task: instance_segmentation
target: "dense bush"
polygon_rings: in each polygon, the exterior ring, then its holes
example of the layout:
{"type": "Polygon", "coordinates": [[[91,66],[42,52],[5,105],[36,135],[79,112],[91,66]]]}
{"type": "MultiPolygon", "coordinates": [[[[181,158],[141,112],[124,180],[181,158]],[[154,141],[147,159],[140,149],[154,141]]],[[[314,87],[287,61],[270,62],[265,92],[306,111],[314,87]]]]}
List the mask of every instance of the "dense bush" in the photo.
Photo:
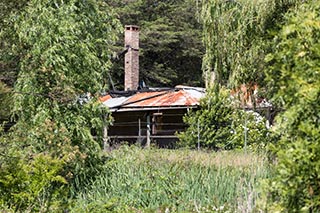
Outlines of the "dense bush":
{"type": "Polygon", "coordinates": [[[14,103],[13,111],[15,118],[18,118],[14,127],[0,138],[0,187],[0,205],[4,208],[22,212],[39,212],[63,211],[69,204],[68,199],[73,196],[103,170],[104,162],[101,150],[102,144],[101,136],[103,124],[108,125],[108,118],[104,119],[108,112],[97,100],[97,96],[106,86],[103,80],[107,74],[111,64],[110,57],[110,49],[115,41],[119,23],[115,17],[113,11],[104,1],[98,0],[86,1],[76,0],[66,1],[32,0],[27,2],[20,9],[5,17],[6,27],[1,29],[0,38],[5,44],[6,51],[0,51],[1,63],[10,64],[16,64],[18,72],[17,80],[14,86],[12,99],[14,103]],[[17,63],[12,62],[17,59],[17,63]]]}
{"type": "Polygon", "coordinates": [[[200,110],[194,111],[190,111],[184,118],[184,122],[189,126],[186,131],[179,134],[180,144],[182,146],[188,146],[194,148],[199,145],[204,148],[219,149],[229,149],[242,148],[246,145],[249,147],[257,147],[257,145],[264,145],[268,139],[266,124],[265,119],[258,114],[252,111],[247,112],[241,109],[236,108],[230,99],[230,93],[226,89],[222,89],[218,92],[213,90],[208,91],[205,98],[201,100],[200,106],[200,110]]]}
{"type": "Polygon", "coordinates": [[[276,177],[270,181],[272,198],[270,204],[272,210],[278,210],[292,212],[320,212],[320,166],[320,107],[319,103],[320,97],[320,45],[319,41],[320,33],[320,0],[314,1],[307,1],[286,15],[286,21],[280,32],[274,39],[274,53],[269,55],[266,59],[270,66],[266,73],[268,77],[269,87],[275,90],[274,101],[285,110],[277,118],[275,127],[275,132],[280,139],[278,143],[273,149],[277,156],[276,177]]]}
{"type": "Polygon", "coordinates": [[[5,84],[0,81],[0,104],[1,102],[0,111],[0,122],[2,122],[4,120],[8,120],[10,115],[10,113],[12,106],[12,101],[13,103],[11,96],[12,96],[11,89],[5,85],[5,84]]]}
{"type": "Polygon", "coordinates": [[[301,212],[319,212],[320,208],[320,203],[319,199],[320,195],[319,185],[320,177],[320,147],[319,142],[320,138],[318,133],[313,140],[308,141],[302,138],[297,139],[292,143],[285,144],[284,148],[276,151],[278,158],[276,168],[276,173],[275,177],[271,179],[268,187],[268,191],[271,192],[270,196],[269,211],[276,211],[301,212]]]}
{"type": "Polygon", "coordinates": [[[78,106],[79,110],[78,114],[69,113],[65,112],[64,122],[55,119],[55,121],[47,117],[47,114],[43,114],[43,119],[38,120],[31,126],[25,123],[19,122],[7,133],[3,134],[0,140],[0,182],[1,189],[0,196],[0,203],[8,206],[20,211],[37,211],[44,208],[51,211],[57,208],[65,208],[71,204],[67,200],[99,174],[103,170],[105,162],[101,152],[101,144],[97,144],[97,139],[94,139],[90,132],[92,128],[101,126],[100,122],[90,119],[107,112],[103,110],[94,111],[97,104],[88,104],[84,106],[78,106]]]}
{"type": "Polygon", "coordinates": [[[240,109],[238,109],[233,112],[232,133],[232,139],[231,143],[227,146],[229,149],[238,148],[244,148],[246,147],[257,151],[264,148],[267,144],[273,140],[270,136],[270,132],[268,128],[266,119],[258,113],[253,111],[247,111],[240,109]]]}
{"type": "Polygon", "coordinates": [[[198,139],[198,135],[200,139],[200,147],[206,147],[216,149],[221,148],[225,144],[231,140],[231,130],[232,118],[231,118],[233,110],[229,101],[227,92],[221,90],[220,93],[210,90],[204,99],[202,99],[200,105],[201,109],[197,111],[190,111],[184,118],[184,122],[190,127],[185,131],[178,135],[182,145],[187,145],[191,147],[197,147],[198,139]]]}
{"type": "MultiPolygon", "coordinates": [[[[51,210],[66,205],[61,197],[66,194],[66,187],[67,181],[65,177],[63,177],[63,167],[65,167],[66,163],[63,157],[55,156],[53,154],[49,154],[50,149],[46,152],[40,153],[35,151],[36,147],[31,146],[24,137],[24,135],[18,134],[15,130],[13,135],[12,132],[4,134],[0,139],[0,185],[1,189],[0,194],[0,206],[5,207],[5,206],[13,211],[36,211],[51,210]]],[[[38,132],[52,138],[52,134],[48,134],[47,127],[38,132]]],[[[23,129],[27,131],[29,129],[23,129]]]]}

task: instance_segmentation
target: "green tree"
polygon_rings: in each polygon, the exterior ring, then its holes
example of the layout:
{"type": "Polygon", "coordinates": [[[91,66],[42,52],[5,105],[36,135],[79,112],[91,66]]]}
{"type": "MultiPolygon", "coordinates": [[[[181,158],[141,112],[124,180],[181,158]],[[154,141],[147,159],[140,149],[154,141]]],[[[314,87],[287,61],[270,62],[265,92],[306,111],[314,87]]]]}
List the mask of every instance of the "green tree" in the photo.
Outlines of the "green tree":
{"type": "MultiPolygon", "coordinates": [[[[163,0],[159,1],[145,0],[124,1],[120,0],[112,0],[107,2],[114,7],[118,14],[122,25],[132,24],[139,25],[141,29],[140,38],[140,78],[144,80],[149,86],[167,86],[171,87],[180,84],[185,84],[195,86],[203,86],[201,66],[201,61],[204,50],[201,40],[201,24],[197,21],[196,16],[197,8],[196,1],[190,0],[163,0]]],[[[118,85],[116,86],[120,89],[123,84],[123,60],[120,60],[118,64],[113,68],[112,75],[118,85]]],[[[118,42],[119,52],[123,49],[123,35],[118,42]]]]}
{"type": "MultiPolygon", "coordinates": [[[[228,87],[234,88],[240,86],[240,84],[253,85],[256,83],[260,86],[260,91],[264,91],[265,79],[265,74],[263,71],[268,65],[264,60],[266,55],[271,52],[272,33],[278,33],[280,24],[283,22],[283,16],[290,8],[294,8],[301,1],[297,0],[285,0],[281,1],[275,0],[259,0],[255,1],[245,0],[236,1],[214,0],[203,0],[201,3],[201,9],[199,14],[203,27],[203,39],[206,50],[203,60],[202,67],[206,83],[206,87],[215,87],[214,91],[219,91],[219,87],[228,87]],[[276,21],[279,25],[275,25],[276,21]]],[[[221,132],[225,132],[225,136],[221,137],[221,144],[229,144],[228,148],[242,147],[244,143],[242,132],[244,128],[250,127],[247,133],[252,135],[248,138],[248,144],[265,144],[267,140],[267,131],[263,121],[257,122],[254,115],[239,111],[232,106],[228,113],[219,108],[221,103],[224,107],[230,105],[221,100],[217,99],[217,106],[210,108],[206,111],[208,107],[204,106],[205,110],[200,110],[196,116],[206,118],[203,124],[207,130],[204,135],[219,135],[221,134],[211,129],[212,126],[219,126],[221,132]],[[230,119],[229,124],[225,125],[218,125],[224,119],[230,119]],[[244,117],[248,117],[248,121],[245,121],[244,117]],[[231,131],[235,134],[226,134],[231,131]]],[[[217,140],[213,137],[205,138],[206,143],[216,143],[217,140]]],[[[207,99],[215,99],[218,94],[208,93],[207,99]]]]}
{"type": "Polygon", "coordinates": [[[0,100],[1,104],[0,111],[0,122],[4,121],[5,120],[9,119],[11,108],[11,107],[13,103],[11,96],[12,97],[11,89],[4,83],[0,81],[0,100]]]}
{"type": "Polygon", "coordinates": [[[319,144],[320,140],[319,127],[320,113],[319,102],[320,98],[319,53],[319,1],[282,0],[252,1],[243,0],[241,1],[203,0],[201,15],[204,27],[204,39],[206,50],[203,66],[208,81],[213,80],[219,85],[236,85],[240,83],[256,82],[265,84],[269,96],[273,98],[274,106],[280,107],[282,111],[277,117],[274,125],[275,135],[278,140],[274,148],[277,157],[276,174],[268,184],[272,196],[268,207],[270,211],[299,212],[320,212],[319,195],[319,144]]]}
{"type": "Polygon", "coordinates": [[[12,108],[13,102],[11,97],[12,95],[11,91],[18,74],[18,65],[20,56],[17,52],[13,54],[14,48],[11,48],[15,43],[17,39],[16,35],[10,30],[6,30],[12,28],[14,20],[8,17],[13,16],[25,7],[27,0],[16,1],[10,0],[4,0],[0,2],[0,38],[1,36],[0,45],[0,122],[8,121],[12,108]]]}
{"type": "Polygon", "coordinates": [[[9,19],[10,16],[14,16],[22,10],[26,5],[28,1],[26,0],[17,1],[11,0],[2,0],[0,3],[0,33],[1,37],[0,46],[0,81],[1,81],[7,84],[7,86],[12,87],[16,79],[18,72],[18,66],[19,58],[20,54],[16,53],[13,53],[14,49],[10,47],[15,44],[17,38],[13,31],[9,30],[13,25],[14,19],[9,19]]]}
{"type": "Polygon", "coordinates": [[[274,37],[273,49],[274,53],[267,55],[266,60],[269,64],[266,74],[269,86],[274,92],[274,102],[283,108],[283,112],[277,117],[275,130],[280,138],[279,144],[275,146],[275,151],[278,157],[277,173],[275,177],[272,181],[272,191],[273,193],[272,206],[290,212],[299,212],[303,211],[316,212],[320,211],[320,192],[319,188],[320,176],[320,160],[319,156],[320,138],[320,108],[319,104],[320,96],[320,45],[319,41],[320,33],[320,1],[308,1],[286,15],[285,23],[279,34],[274,37]]]}
{"type": "Polygon", "coordinates": [[[1,153],[9,153],[0,156],[1,166],[0,176],[1,194],[0,204],[11,206],[17,210],[22,211],[28,209],[39,211],[44,205],[47,209],[57,201],[51,199],[53,193],[59,201],[66,199],[65,194],[59,194],[60,187],[67,183],[67,195],[71,196],[71,186],[75,192],[95,177],[103,166],[103,159],[101,153],[101,132],[104,116],[108,111],[98,103],[96,99],[100,91],[107,87],[105,80],[111,65],[110,58],[111,53],[110,48],[115,42],[117,33],[120,28],[112,9],[104,1],[98,0],[85,1],[77,0],[66,1],[30,0],[27,5],[20,10],[11,14],[5,22],[10,24],[2,31],[1,36],[12,35],[13,43],[5,43],[9,49],[8,53],[17,57],[5,57],[5,53],[1,53],[5,66],[17,60],[18,77],[14,87],[14,113],[18,118],[17,123],[8,134],[4,134],[1,138],[1,153]],[[47,164],[49,168],[38,175],[32,176],[35,166],[41,164],[47,164]],[[13,164],[11,159],[17,159],[17,166],[22,170],[11,173],[13,164]],[[19,184],[15,184],[16,181],[23,181],[19,184]]]}
{"type": "Polygon", "coordinates": [[[266,64],[264,61],[265,55],[270,52],[269,44],[272,38],[269,32],[277,33],[279,27],[274,23],[281,23],[285,12],[301,2],[300,0],[259,0],[255,1],[249,0],[232,1],[218,0],[203,0],[200,15],[203,25],[203,39],[206,49],[203,61],[203,68],[206,84],[209,85],[215,82],[219,84],[234,87],[239,86],[239,84],[255,82],[262,86],[264,79],[264,75],[263,70],[266,64]]]}

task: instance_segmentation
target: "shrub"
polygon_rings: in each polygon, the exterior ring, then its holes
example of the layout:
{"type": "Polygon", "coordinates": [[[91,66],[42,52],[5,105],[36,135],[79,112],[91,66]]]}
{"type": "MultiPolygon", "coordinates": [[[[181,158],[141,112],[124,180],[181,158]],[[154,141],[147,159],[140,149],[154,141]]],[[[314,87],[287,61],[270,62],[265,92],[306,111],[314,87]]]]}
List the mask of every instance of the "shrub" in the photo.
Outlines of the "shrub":
{"type": "Polygon", "coordinates": [[[278,157],[275,177],[270,181],[269,190],[271,193],[271,199],[269,205],[270,210],[277,210],[293,212],[316,212],[320,211],[320,192],[319,188],[320,178],[320,146],[319,144],[320,138],[318,134],[313,140],[307,141],[301,138],[297,139],[294,143],[285,144],[285,149],[281,149],[277,151],[277,157],[278,157]]]}
{"type": "Polygon", "coordinates": [[[265,147],[268,143],[272,141],[272,139],[270,136],[268,127],[266,125],[266,119],[256,112],[252,111],[245,111],[240,109],[236,109],[233,114],[232,130],[232,139],[231,143],[227,145],[228,149],[238,148],[242,148],[246,147],[254,150],[258,150],[265,147]]]}
{"type": "Polygon", "coordinates": [[[284,110],[276,119],[275,132],[279,138],[279,143],[272,147],[277,156],[276,175],[270,182],[271,199],[269,205],[270,211],[277,210],[291,212],[320,212],[320,154],[320,107],[319,103],[320,97],[320,72],[319,68],[320,48],[319,42],[320,30],[320,0],[314,1],[306,1],[286,15],[284,24],[281,29],[280,33],[274,38],[274,53],[269,55],[266,59],[270,65],[269,69],[266,72],[268,79],[270,88],[275,89],[274,99],[277,104],[281,106],[284,110]]]}
{"type": "Polygon", "coordinates": [[[189,126],[186,131],[179,134],[180,144],[182,146],[188,146],[194,148],[199,145],[204,148],[219,149],[227,149],[242,148],[246,145],[250,146],[263,145],[268,141],[268,131],[265,124],[265,119],[261,117],[258,113],[244,111],[233,106],[230,99],[230,94],[227,89],[222,89],[218,92],[209,89],[205,98],[200,101],[200,110],[194,111],[190,111],[184,118],[184,122],[189,126]]]}
{"type": "Polygon", "coordinates": [[[0,142],[0,149],[1,153],[0,160],[0,185],[1,189],[0,194],[0,204],[1,208],[8,208],[15,212],[18,211],[31,211],[35,212],[52,211],[59,209],[66,204],[62,198],[68,194],[67,187],[67,180],[62,176],[65,163],[63,159],[55,158],[46,153],[42,153],[36,154],[27,149],[22,149],[13,141],[5,141],[3,136],[0,142]]]}

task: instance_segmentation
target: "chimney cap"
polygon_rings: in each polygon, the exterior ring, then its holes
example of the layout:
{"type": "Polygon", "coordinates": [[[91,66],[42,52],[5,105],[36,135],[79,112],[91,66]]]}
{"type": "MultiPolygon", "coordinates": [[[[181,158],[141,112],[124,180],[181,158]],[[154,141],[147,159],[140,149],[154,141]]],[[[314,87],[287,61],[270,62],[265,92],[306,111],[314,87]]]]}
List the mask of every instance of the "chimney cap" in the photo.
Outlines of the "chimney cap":
{"type": "Polygon", "coordinates": [[[125,29],[127,30],[131,30],[138,31],[139,30],[139,26],[135,25],[125,25],[125,29]]]}

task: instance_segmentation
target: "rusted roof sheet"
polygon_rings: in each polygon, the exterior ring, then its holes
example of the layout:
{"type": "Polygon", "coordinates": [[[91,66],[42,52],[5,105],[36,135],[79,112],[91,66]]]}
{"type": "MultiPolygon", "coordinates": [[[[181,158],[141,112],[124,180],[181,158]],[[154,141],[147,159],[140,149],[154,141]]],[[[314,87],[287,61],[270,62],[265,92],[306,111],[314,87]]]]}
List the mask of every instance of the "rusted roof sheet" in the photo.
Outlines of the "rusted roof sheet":
{"type": "Polygon", "coordinates": [[[170,90],[156,91],[140,91],[130,96],[126,97],[122,96],[113,98],[109,95],[100,98],[104,105],[108,106],[112,111],[124,111],[129,109],[134,110],[161,108],[186,108],[198,106],[201,98],[205,95],[205,91],[203,88],[189,87],[178,86],[175,88],[170,90]]]}
{"type": "Polygon", "coordinates": [[[272,107],[272,104],[262,97],[259,97],[258,94],[259,86],[256,84],[242,84],[237,88],[233,90],[231,90],[230,94],[233,99],[234,103],[241,105],[239,106],[241,107],[250,109],[255,108],[265,108],[272,107]]]}
{"type": "Polygon", "coordinates": [[[99,98],[100,102],[104,102],[110,99],[111,98],[113,98],[109,95],[109,94],[102,97],[99,98]]]}

